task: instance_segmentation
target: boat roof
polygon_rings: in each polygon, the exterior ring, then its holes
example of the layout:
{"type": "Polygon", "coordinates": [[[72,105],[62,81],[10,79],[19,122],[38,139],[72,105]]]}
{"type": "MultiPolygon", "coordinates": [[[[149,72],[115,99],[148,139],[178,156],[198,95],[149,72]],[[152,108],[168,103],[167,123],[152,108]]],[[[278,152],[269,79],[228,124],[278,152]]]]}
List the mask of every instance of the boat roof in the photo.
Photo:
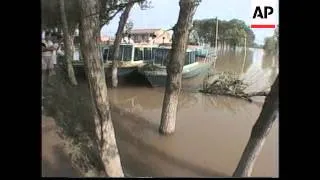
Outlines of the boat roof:
{"type": "MultiPolygon", "coordinates": [[[[157,45],[147,44],[131,44],[121,43],[120,45],[128,46],[139,47],[148,47],[157,48],[158,46],[157,45]]],[[[109,47],[113,45],[114,44],[103,44],[100,46],[105,47],[109,47]]]]}
{"type": "MultiPolygon", "coordinates": [[[[165,49],[169,49],[167,50],[171,49],[171,46],[162,46],[151,44],[130,44],[122,43],[119,45],[124,45],[131,46],[139,48],[139,47],[142,48],[148,47],[152,48],[165,49]]],[[[193,47],[194,48],[189,48],[189,46],[186,51],[187,52],[191,52],[197,50],[193,47]]],[[[112,46],[112,44],[102,44],[101,46],[105,48],[112,46]]],[[[199,48],[201,48],[200,46],[199,48]]]]}

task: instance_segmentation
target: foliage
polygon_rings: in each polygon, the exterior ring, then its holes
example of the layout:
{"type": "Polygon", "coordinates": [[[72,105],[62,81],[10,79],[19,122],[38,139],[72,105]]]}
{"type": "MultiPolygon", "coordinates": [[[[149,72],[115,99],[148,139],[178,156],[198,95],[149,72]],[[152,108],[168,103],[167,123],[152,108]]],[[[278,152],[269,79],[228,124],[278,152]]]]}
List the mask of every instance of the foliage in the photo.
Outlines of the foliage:
{"type": "Polygon", "coordinates": [[[138,3],[138,4],[142,10],[149,9],[147,8],[152,8],[151,1],[149,0],[100,0],[102,4],[101,3],[102,8],[102,12],[100,12],[101,18],[100,16],[101,22],[101,27],[105,24],[107,24],[120,12],[124,10],[126,6],[130,3],[138,3]]]}
{"type": "Polygon", "coordinates": [[[125,33],[128,33],[129,34],[133,28],[134,24],[133,21],[130,20],[126,23],[125,28],[125,33]]]}
{"type": "Polygon", "coordinates": [[[200,42],[200,38],[199,37],[198,32],[193,29],[190,33],[189,36],[189,43],[196,44],[200,42]]]}
{"type": "MultiPolygon", "coordinates": [[[[51,29],[56,27],[60,28],[62,26],[60,13],[59,4],[59,0],[41,0],[41,17],[42,21],[41,26],[42,24],[42,29],[51,29]]],[[[65,3],[65,10],[69,28],[70,30],[74,30],[80,20],[80,13],[79,9],[78,0],[66,0],[65,3]]]]}
{"type": "MultiPolygon", "coordinates": [[[[222,20],[218,20],[218,43],[222,43],[223,42],[229,45],[235,46],[236,45],[243,45],[245,36],[247,37],[247,45],[251,47],[253,45],[255,38],[255,36],[253,32],[250,27],[246,25],[244,21],[236,19],[233,19],[229,21],[222,20]]],[[[213,45],[215,41],[216,28],[217,20],[215,19],[203,19],[201,20],[195,20],[193,23],[194,30],[199,34],[199,38],[202,42],[207,43],[213,45]]]]}
{"type": "Polygon", "coordinates": [[[228,72],[221,72],[223,73],[211,74],[213,75],[208,75],[204,81],[203,89],[201,91],[205,93],[220,95],[232,95],[236,96],[237,95],[241,96],[245,95],[245,94],[244,90],[249,86],[241,80],[240,80],[237,74],[228,72]]]}
{"type": "Polygon", "coordinates": [[[263,45],[255,43],[254,43],[252,47],[255,48],[262,49],[263,47],[263,45]]]}
{"type": "Polygon", "coordinates": [[[138,3],[138,5],[139,5],[141,10],[146,10],[152,8],[153,8],[151,0],[145,0],[138,3]]]}
{"type": "MultiPolygon", "coordinates": [[[[51,29],[57,27],[61,27],[61,21],[59,7],[59,0],[41,0],[42,25],[42,29],[51,29]]],[[[91,15],[100,15],[101,23],[101,28],[104,24],[108,24],[110,20],[111,20],[129,4],[129,0],[100,0],[101,4],[101,12],[97,12],[91,15]]],[[[68,23],[70,30],[74,30],[75,27],[79,24],[80,20],[80,10],[78,0],[65,0],[65,9],[68,23]]],[[[130,0],[134,3],[142,3],[143,7],[148,7],[152,4],[150,2],[146,4],[144,2],[147,0],[130,0]]]]}
{"type": "Polygon", "coordinates": [[[267,53],[272,54],[276,54],[278,51],[278,42],[279,32],[278,30],[279,26],[275,29],[274,34],[274,35],[270,37],[265,38],[265,42],[263,48],[267,53]]]}

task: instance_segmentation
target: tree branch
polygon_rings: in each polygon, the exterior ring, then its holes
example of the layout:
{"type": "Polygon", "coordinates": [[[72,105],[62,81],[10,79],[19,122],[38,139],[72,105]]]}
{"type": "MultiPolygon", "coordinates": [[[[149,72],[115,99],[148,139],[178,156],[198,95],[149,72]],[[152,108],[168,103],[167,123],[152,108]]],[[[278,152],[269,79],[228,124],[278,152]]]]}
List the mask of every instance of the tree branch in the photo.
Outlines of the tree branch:
{"type": "Polygon", "coordinates": [[[257,92],[249,93],[246,95],[247,97],[260,96],[266,96],[270,93],[269,92],[263,91],[261,92],[257,92]]]}
{"type": "MultiPolygon", "coordinates": [[[[145,1],[146,0],[132,0],[132,1],[125,3],[121,3],[117,5],[112,6],[108,8],[104,7],[100,7],[103,9],[101,11],[97,12],[84,16],[84,18],[86,18],[97,15],[104,15],[104,16],[109,14],[112,11],[117,10],[117,12],[115,13],[117,13],[124,9],[128,4],[133,3],[137,3],[145,1]]],[[[108,19],[113,19],[111,18],[105,18],[108,19]]],[[[101,5],[104,6],[104,3],[101,5]]],[[[111,16],[113,17],[116,15],[111,16]]]]}
{"type": "Polygon", "coordinates": [[[107,23],[115,17],[119,12],[123,10],[123,7],[122,9],[118,9],[113,15],[108,17],[107,19],[103,20],[102,21],[102,26],[107,23]]]}
{"type": "Polygon", "coordinates": [[[204,90],[202,90],[198,91],[209,95],[216,95],[229,96],[238,98],[246,100],[250,102],[254,101],[250,98],[256,96],[266,96],[270,93],[265,91],[260,92],[256,92],[245,94],[235,94],[227,91],[225,92],[218,92],[214,93],[212,92],[208,92],[204,90]]]}

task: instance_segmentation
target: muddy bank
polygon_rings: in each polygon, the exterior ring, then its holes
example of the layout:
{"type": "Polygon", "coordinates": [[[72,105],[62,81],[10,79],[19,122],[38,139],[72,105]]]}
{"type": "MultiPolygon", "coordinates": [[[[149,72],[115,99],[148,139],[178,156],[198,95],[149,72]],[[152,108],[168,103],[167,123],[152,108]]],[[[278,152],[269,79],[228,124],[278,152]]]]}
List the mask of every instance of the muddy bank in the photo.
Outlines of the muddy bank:
{"type": "Polygon", "coordinates": [[[65,148],[65,141],[58,136],[57,131],[57,127],[53,119],[49,117],[43,116],[42,119],[42,156],[41,154],[42,162],[42,177],[80,177],[80,173],[72,167],[71,161],[65,148]]]}

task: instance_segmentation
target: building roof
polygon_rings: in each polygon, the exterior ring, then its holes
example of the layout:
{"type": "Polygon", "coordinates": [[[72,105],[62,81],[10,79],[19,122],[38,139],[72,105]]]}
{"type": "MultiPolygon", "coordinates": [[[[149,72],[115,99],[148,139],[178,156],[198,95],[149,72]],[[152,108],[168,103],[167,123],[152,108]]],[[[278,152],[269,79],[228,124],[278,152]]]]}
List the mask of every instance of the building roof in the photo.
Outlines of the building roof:
{"type": "Polygon", "coordinates": [[[133,29],[133,31],[132,29],[130,33],[133,34],[145,34],[150,33],[150,34],[160,30],[162,29],[133,29]]]}

